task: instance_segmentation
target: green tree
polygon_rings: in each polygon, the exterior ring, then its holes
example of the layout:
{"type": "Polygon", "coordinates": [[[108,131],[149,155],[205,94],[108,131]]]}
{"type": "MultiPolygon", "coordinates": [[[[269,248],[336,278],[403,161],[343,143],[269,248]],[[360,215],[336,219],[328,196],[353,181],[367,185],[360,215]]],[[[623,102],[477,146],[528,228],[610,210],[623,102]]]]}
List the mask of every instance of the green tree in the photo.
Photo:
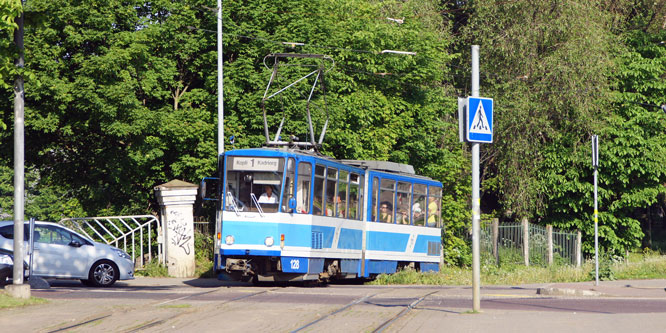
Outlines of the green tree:
{"type": "Polygon", "coordinates": [[[497,195],[506,215],[519,217],[536,217],[545,214],[549,199],[548,186],[540,181],[539,175],[550,169],[560,156],[553,156],[556,160],[550,161],[544,151],[550,147],[573,149],[586,145],[599,111],[606,107],[610,90],[607,77],[612,69],[612,47],[614,40],[608,29],[608,16],[599,11],[596,2],[572,1],[563,2],[544,0],[533,2],[522,1],[510,2],[481,1],[473,3],[473,13],[469,18],[468,24],[461,29],[465,37],[461,41],[466,48],[471,44],[479,44],[481,48],[482,95],[495,97],[496,110],[495,115],[496,141],[485,149],[482,159],[487,162],[484,168],[485,188],[491,189],[490,197],[497,195]]]}
{"type": "MultiPolygon", "coordinates": [[[[26,48],[27,69],[36,76],[27,83],[27,161],[36,169],[40,185],[64,196],[61,202],[76,202],[86,215],[133,213],[154,210],[152,187],[173,178],[195,181],[212,173],[216,166],[215,128],[216,114],[216,17],[206,1],[115,1],[99,3],[36,0],[29,3],[26,48]]],[[[225,77],[225,133],[237,136],[237,147],[259,147],[264,141],[260,102],[270,74],[260,61],[267,54],[276,52],[325,53],[337,62],[325,80],[330,119],[329,132],[322,151],[338,158],[369,158],[414,164],[420,172],[443,181],[449,193],[446,200],[452,220],[463,216],[454,207],[464,207],[468,184],[458,180],[465,172],[463,152],[456,140],[452,90],[445,78],[448,62],[454,57],[446,51],[452,39],[434,1],[359,2],[350,0],[304,2],[293,0],[280,2],[224,1],[225,77]],[[412,51],[417,55],[381,54],[384,49],[412,51]],[[402,25],[386,18],[405,18],[402,25]],[[306,45],[285,45],[288,40],[306,45]]],[[[283,133],[303,134],[303,97],[297,92],[285,97],[290,118],[283,133]]],[[[270,106],[269,122],[275,126],[281,117],[279,102],[270,106]]],[[[56,216],[64,204],[58,204],[43,216],[56,216]]],[[[286,72],[284,80],[299,74],[294,67],[286,72]]],[[[323,121],[319,110],[314,120],[320,128],[323,121]]],[[[8,162],[11,151],[3,150],[0,156],[8,162]]]]}
{"type": "MultiPolygon", "coordinates": [[[[5,89],[10,87],[16,73],[14,62],[18,55],[14,41],[14,31],[19,28],[15,21],[23,11],[21,0],[0,0],[0,87],[5,89]]],[[[6,129],[6,125],[0,122],[0,129],[6,129]]]]}
{"type": "Polygon", "coordinates": [[[32,26],[26,39],[27,69],[36,74],[27,93],[26,120],[28,143],[26,153],[30,163],[39,168],[43,183],[65,187],[70,198],[78,200],[89,215],[103,211],[117,214],[149,211],[152,198],[152,187],[173,178],[196,179],[213,171],[215,156],[210,143],[213,139],[210,94],[205,92],[205,80],[201,78],[203,60],[198,56],[207,43],[196,39],[189,27],[202,18],[210,19],[192,6],[198,4],[161,1],[148,3],[111,1],[102,5],[87,2],[33,1],[27,10],[32,26]]]}

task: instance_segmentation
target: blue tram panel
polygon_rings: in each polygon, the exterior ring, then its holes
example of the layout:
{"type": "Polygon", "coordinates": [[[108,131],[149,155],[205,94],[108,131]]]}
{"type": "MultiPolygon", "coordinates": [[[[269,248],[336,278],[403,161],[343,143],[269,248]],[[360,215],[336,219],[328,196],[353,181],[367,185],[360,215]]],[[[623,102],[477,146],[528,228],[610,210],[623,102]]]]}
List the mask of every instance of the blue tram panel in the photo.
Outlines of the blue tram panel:
{"type": "Polygon", "coordinates": [[[217,273],[224,279],[263,281],[324,280],[375,276],[384,273],[391,273],[408,266],[424,271],[439,270],[439,257],[441,253],[441,183],[403,170],[393,171],[381,169],[382,164],[353,161],[339,161],[301,151],[265,148],[236,150],[225,153],[220,174],[221,184],[219,193],[222,221],[216,228],[218,232],[215,259],[217,273]]]}

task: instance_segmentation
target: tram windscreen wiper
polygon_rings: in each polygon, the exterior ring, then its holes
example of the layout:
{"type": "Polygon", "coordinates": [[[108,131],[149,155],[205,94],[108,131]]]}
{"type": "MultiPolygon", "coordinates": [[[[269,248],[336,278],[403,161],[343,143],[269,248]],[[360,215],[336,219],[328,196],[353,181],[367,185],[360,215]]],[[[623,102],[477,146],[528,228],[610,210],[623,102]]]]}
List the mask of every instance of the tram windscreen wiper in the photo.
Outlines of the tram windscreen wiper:
{"type": "Polygon", "coordinates": [[[258,211],[262,217],[264,216],[263,211],[257,199],[255,194],[250,192],[251,198],[253,202],[256,206],[258,210],[258,211]]]}

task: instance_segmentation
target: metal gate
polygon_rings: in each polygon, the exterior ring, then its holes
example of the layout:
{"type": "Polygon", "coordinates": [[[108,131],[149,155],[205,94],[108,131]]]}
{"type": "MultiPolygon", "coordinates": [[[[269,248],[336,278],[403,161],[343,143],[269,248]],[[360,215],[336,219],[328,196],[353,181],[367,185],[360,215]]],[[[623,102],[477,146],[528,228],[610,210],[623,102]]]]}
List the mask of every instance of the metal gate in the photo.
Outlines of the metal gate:
{"type": "Polygon", "coordinates": [[[59,221],[59,223],[72,229],[88,237],[93,240],[111,245],[122,249],[131,256],[137,268],[142,268],[156,256],[160,263],[164,265],[163,244],[161,237],[162,234],[158,217],[151,215],[138,215],[136,216],[120,216],[98,217],[66,218],[59,221]]]}

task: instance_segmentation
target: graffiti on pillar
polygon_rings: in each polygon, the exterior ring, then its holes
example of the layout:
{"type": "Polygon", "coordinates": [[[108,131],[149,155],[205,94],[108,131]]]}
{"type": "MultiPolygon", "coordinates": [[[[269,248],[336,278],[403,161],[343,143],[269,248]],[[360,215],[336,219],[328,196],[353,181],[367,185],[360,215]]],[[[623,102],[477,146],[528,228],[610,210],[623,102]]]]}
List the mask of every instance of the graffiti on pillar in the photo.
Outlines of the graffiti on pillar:
{"type": "Polygon", "coordinates": [[[178,210],[173,210],[169,212],[170,219],[167,222],[167,227],[170,232],[170,240],[172,245],[178,246],[183,249],[186,255],[189,255],[191,251],[190,244],[191,237],[186,223],[179,223],[181,214],[178,210]]]}

